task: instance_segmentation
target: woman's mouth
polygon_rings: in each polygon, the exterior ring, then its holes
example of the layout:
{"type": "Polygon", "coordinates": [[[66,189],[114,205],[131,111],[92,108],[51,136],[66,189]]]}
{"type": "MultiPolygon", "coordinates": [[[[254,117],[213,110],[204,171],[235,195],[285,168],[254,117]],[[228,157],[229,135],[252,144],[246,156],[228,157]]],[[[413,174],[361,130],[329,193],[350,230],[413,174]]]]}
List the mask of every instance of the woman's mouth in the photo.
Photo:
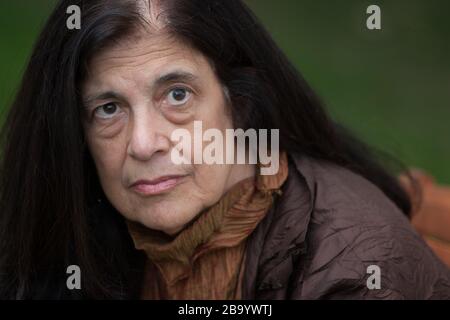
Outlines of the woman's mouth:
{"type": "Polygon", "coordinates": [[[171,190],[178,185],[185,176],[179,175],[174,175],[170,176],[165,176],[159,177],[155,179],[149,180],[139,180],[135,182],[130,187],[137,193],[145,196],[161,194],[171,190]]]}

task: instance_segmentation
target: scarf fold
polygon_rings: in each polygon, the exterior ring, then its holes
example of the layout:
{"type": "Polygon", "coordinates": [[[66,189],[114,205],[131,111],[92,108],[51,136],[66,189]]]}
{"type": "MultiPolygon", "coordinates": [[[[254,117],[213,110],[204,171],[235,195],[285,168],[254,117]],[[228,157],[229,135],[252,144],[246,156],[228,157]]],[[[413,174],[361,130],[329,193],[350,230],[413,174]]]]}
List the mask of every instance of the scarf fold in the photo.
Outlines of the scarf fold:
{"type": "Polygon", "coordinates": [[[204,210],[187,226],[174,237],[168,235],[162,232],[150,229],[138,223],[127,221],[128,229],[136,249],[145,251],[147,258],[142,298],[145,299],[240,299],[241,293],[241,286],[245,256],[245,241],[265,215],[273,203],[273,195],[282,193],[280,189],[287,177],[288,172],[287,155],[283,152],[280,156],[280,164],[278,173],[271,176],[257,175],[239,182],[230,188],[216,204],[204,210]]]}

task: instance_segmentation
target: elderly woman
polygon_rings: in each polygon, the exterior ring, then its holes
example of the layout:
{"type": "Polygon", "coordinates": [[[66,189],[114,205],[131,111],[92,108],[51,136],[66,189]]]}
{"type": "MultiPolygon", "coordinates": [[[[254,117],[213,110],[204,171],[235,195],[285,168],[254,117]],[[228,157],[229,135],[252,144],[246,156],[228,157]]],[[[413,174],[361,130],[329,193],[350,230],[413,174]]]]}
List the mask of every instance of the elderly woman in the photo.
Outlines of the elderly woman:
{"type": "Polygon", "coordinates": [[[90,0],[61,0],[52,14],[35,47],[16,99],[4,126],[0,188],[0,296],[9,299],[44,298],[229,299],[450,298],[450,271],[438,260],[409,224],[410,201],[393,177],[377,163],[372,153],[359,141],[329,119],[315,95],[246,6],[239,0],[90,0]],[[258,161],[211,163],[193,160],[195,153],[180,153],[185,161],[176,164],[173,155],[177,145],[172,134],[179,129],[195,138],[195,123],[201,123],[203,129],[225,134],[229,129],[279,130],[279,139],[270,142],[272,160],[278,159],[275,173],[267,175],[261,173],[269,165],[261,160],[262,137],[258,137],[258,144],[229,149],[230,141],[217,142],[215,152],[226,152],[258,149],[258,161]],[[81,10],[81,29],[70,30],[66,27],[67,7],[77,4],[81,10]],[[79,266],[82,288],[67,287],[68,266],[79,266]]]}

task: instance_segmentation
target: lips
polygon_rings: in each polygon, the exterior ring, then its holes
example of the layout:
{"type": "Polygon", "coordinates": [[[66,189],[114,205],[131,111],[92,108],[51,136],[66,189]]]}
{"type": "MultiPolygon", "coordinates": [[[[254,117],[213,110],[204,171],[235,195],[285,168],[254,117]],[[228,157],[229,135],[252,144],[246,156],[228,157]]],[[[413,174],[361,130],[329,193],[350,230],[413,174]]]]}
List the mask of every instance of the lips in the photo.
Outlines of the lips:
{"type": "Polygon", "coordinates": [[[168,191],[172,189],[180,183],[185,176],[179,175],[173,175],[169,176],[163,176],[156,179],[150,180],[139,180],[135,182],[129,187],[139,194],[144,195],[155,195],[163,193],[168,191]]]}

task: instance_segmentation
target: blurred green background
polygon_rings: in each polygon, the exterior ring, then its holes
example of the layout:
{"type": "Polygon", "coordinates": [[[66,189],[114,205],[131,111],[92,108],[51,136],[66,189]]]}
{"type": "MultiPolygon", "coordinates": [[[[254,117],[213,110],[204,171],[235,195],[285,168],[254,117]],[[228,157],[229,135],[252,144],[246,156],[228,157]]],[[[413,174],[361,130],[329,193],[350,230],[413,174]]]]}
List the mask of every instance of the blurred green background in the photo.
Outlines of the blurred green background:
{"type": "MultiPolygon", "coordinates": [[[[246,0],[279,44],[324,101],[330,114],[337,120],[345,124],[371,145],[390,153],[409,166],[419,167],[431,173],[440,183],[450,183],[450,0],[397,0],[393,1],[335,0],[246,0]],[[366,7],[374,3],[381,7],[382,30],[371,31],[366,28],[366,7]]],[[[0,0],[0,107],[3,114],[11,102],[33,44],[55,1],[51,0],[0,0]]]]}

